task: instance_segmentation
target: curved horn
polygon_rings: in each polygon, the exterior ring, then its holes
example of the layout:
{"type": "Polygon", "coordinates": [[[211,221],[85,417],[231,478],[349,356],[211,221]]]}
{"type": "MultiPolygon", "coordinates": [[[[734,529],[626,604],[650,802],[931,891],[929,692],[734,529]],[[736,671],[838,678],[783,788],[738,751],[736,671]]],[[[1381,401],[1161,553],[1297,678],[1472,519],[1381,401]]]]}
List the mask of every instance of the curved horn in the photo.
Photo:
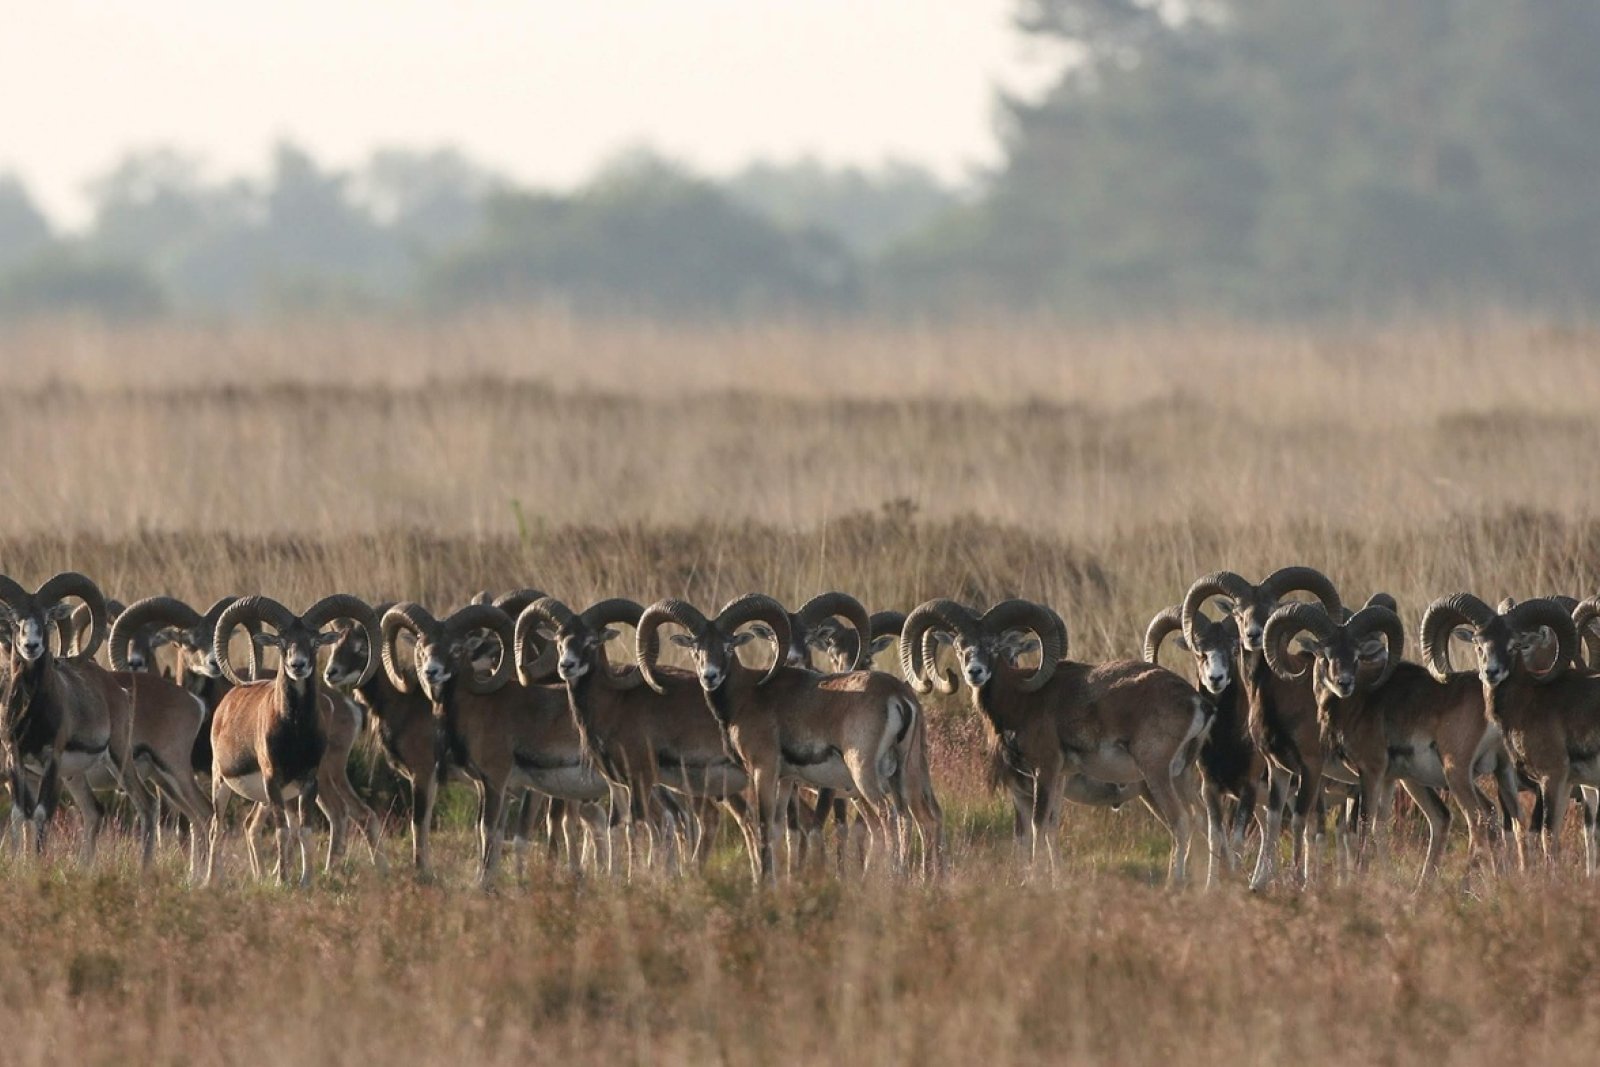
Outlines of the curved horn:
{"type": "MultiPolygon", "coordinates": [[[[916,692],[924,695],[930,692],[936,684],[929,676],[934,666],[931,650],[924,646],[924,639],[934,631],[954,633],[969,641],[976,638],[980,625],[978,617],[971,609],[953,600],[939,598],[928,601],[914,609],[906,618],[901,632],[900,653],[902,673],[916,692]]],[[[949,690],[940,686],[940,692],[954,693],[961,683],[947,675],[944,680],[950,684],[949,690]]]]}
{"type": "Polygon", "coordinates": [[[462,680],[471,693],[486,694],[499,690],[509,681],[515,671],[514,623],[505,612],[491,605],[476,604],[463,607],[446,618],[441,624],[447,636],[453,639],[475,630],[492,630],[501,641],[501,653],[493,673],[486,679],[479,680],[475,674],[463,672],[462,680]]]}
{"type": "Polygon", "coordinates": [[[407,672],[404,665],[398,662],[396,647],[401,630],[409,630],[418,637],[437,635],[440,624],[425,608],[413,602],[400,602],[386,611],[380,621],[380,654],[382,663],[391,683],[399,692],[408,694],[414,691],[414,674],[407,672]]]}
{"type": "Polygon", "coordinates": [[[1237,601],[1250,599],[1254,594],[1256,588],[1239,575],[1230,571],[1218,571],[1200,578],[1187,591],[1180,607],[1180,622],[1185,639],[1194,648],[1200,643],[1197,639],[1198,620],[1212,621],[1204,616],[1200,609],[1212,596],[1223,595],[1231,597],[1237,601]]]}
{"type": "Polygon", "coordinates": [[[1290,679],[1302,677],[1306,671],[1288,651],[1288,642],[1302,631],[1310,631],[1318,640],[1326,642],[1336,634],[1337,625],[1323,606],[1309,603],[1290,603],[1279,608],[1270,616],[1263,634],[1263,651],[1269,667],[1279,676],[1290,679]]]}
{"type": "Polygon", "coordinates": [[[13,615],[19,614],[31,610],[34,595],[13,579],[6,575],[0,574],[0,603],[10,610],[13,615]]]}
{"type": "Polygon", "coordinates": [[[514,659],[519,683],[525,687],[536,684],[540,679],[548,677],[557,665],[557,647],[555,641],[546,641],[536,633],[540,623],[547,624],[554,630],[559,630],[577,617],[563,602],[545,595],[532,601],[517,614],[513,636],[514,659]],[[538,645],[538,654],[530,659],[528,651],[530,645],[538,645]]]}
{"type": "MultiPolygon", "coordinates": [[[[659,627],[670,622],[685,627],[698,641],[711,624],[700,611],[688,603],[668,597],[653,604],[642,613],[637,626],[636,660],[641,676],[654,692],[664,693],[664,687],[655,674],[656,662],[659,655],[659,627]]],[[[787,630],[787,617],[784,621],[787,630]]]]}
{"type": "Polygon", "coordinates": [[[281,633],[295,623],[296,617],[279,602],[268,597],[258,595],[240,598],[222,612],[212,637],[212,651],[225,677],[236,686],[247,684],[235,672],[229,655],[232,633],[238,626],[257,621],[262,622],[281,633]]]}
{"type": "MultiPolygon", "coordinates": [[[[238,597],[230,595],[219,598],[207,610],[195,632],[196,642],[199,647],[208,648],[212,646],[215,630],[224,611],[237,601],[238,597]]],[[[248,667],[250,680],[257,680],[260,676],[259,652],[253,638],[261,632],[260,620],[252,619],[242,622],[252,638],[248,648],[248,667]]]]}
{"type": "Polygon", "coordinates": [[[1496,613],[1483,601],[1472,594],[1463,592],[1440,597],[1433,601],[1424,612],[1420,629],[1420,645],[1423,662],[1435,679],[1444,682],[1452,672],[1449,657],[1449,643],[1452,632],[1457,625],[1464,623],[1479,630],[1496,617],[1496,613]]]}
{"type": "Polygon", "coordinates": [[[1593,596],[1580,601],[1574,608],[1572,614],[1575,627],[1583,644],[1588,667],[1592,670],[1600,670],[1600,632],[1596,628],[1596,624],[1600,619],[1600,596],[1593,596]]]}
{"type": "Polygon", "coordinates": [[[201,626],[204,620],[188,603],[173,597],[157,596],[137,601],[125,609],[111,626],[109,638],[109,657],[113,670],[128,671],[128,647],[135,638],[147,631],[165,629],[171,627],[194,630],[201,626]]]}
{"type": "Polygon", "coordinates": [[[1067,651],[1068,641],[1065,624],[1058,614],[1042,604],[1022,599],[1006,600],[987,611],[980,621],[981,630],[991,634],[998,634],[1008,630],[1027,629],[1033,631],[1041,640],[1041,662],[1038,669],[1017,684],[1023,692],[1035,692],[1042,688],[1054,674],[1060,661],[1067,651]]]}
{"type": "Polygon", "coordinates": [[[382,662],[377,650],[380,642],[379,620],[372,607],[363,600],[351,594],[332,594],[316,602],[301,617],[302,624],[313,630],[319,631],[329,623],[338,620],[346,620],[354,623],[364,631],[367,639],[367,663],[360,678],[356,684],[357,688],[366,686],[382,662]]]}
{"type": "Polygon", "coordinates": [[[92,627],[87,642],[78,634],[75,655],[86,658],[93,657],[106,638],[110,625],[105,597],[92,580],[79,572],[62,572],[47,580],[34,595],[35,603],[44,610],[69,598],[77,598],[89,609],[92,619],[92,627]]]}
{"type": "MultiPolygon", "coordinates": [[[[514,621],[515,664],[519,685],[529,686],[549,677],[555,670],[558,656],[554,642],[547,642],[539,635],[537,626],[531,623],[526,629],[517,624],[528,606],[548,597],[543,591],[526,587],[491,600],[482,599],[486,594],[481,593],[473,599],[472,604],[492,603],[514,621]],[[526,644],[531,644],[537,651],[537,655],[530,657],[527,653],[526,644]]],[[[571,611],[557,601],[562,610],[571,611]]],[[[558,622],[554,628],[561,628],[558,622]]]]}
{"type": "MultiPolygon", "coordinates": [[[[869,631],[856,651],[855,661],[858,669],[872,669],[873,648],[881,638],[890,637],[898,638],[903,631],[906,615],[903,611],[883,610],[872,614],[869,619],[869,631]]],[[[841,646],[842,651],[848,649],[848,644],[841,646]]]]}
{"type": "Polygon", "coordinates": [[[1388,682],[1402,659],[1405,645],[1405,632],[1403,622],[1392,606],[1394,600],[1385,594],[1379,594],[1369,599],[1368,604],[1358,611],[1345,624],[1345,631],[1354,641],[1372,633],[1382,634],[1386,638],[1387,653],[1383,669],[1379,676],[1372,684],[1373,689],[1380,688],[1388,682]],[[1384,598],[1388,603],[1379,602],[1380,597],[1384,598]]]}
{"type": "Polygon", "coordinates": [[[1331,619],[1342,617],[1342,601],[1331,580],[1319,571],[1308,566],[1289,566],[1277,570],[1264,579],[1259,588],[1270,595],[1275,601],[1282,600],[1287,593],[1298,591],[1310,593],[1320,601],[1331,619]]]}
{"type": "MultiPolygon", "coordinates": [[[[510,618],[517,619],[528,605],[547,596],[545,592],[532,588],[523,588],[506,593],[491,600],[474,599],[473,603],[486,603],[498,608],[510,618]]],[[[479,597],[486,595],[480,592],[479,597]]]]}
{"type": "Polygon", "coordinates": [[[69,616],[56,620],[56,628],[62,657],[74,657],[78,655],[77,647],[81,636],[92,626],[92,614],[86,606],[80,603],[74,608],[69,616]]]}
{"type": "Polygon", "coordinates": [[[873,640],[891,634],[898,636],[903,633],[907,618],[906,613],[894,610],[885,610],[872,613],[869,622],[870,636],[873,640]]]}
{"type": "MultiPolygon", "coordinates": [[[[766,685],[786,666],[786,653],[793,635],[789,614],[777,600],[763,594],[751,593],[736,598],[723,607],[714,621],[714,625],[725,634],[730,636],[739,628],[752,622],[763,622],[771,628],[775,649],[774,661],[757,685],[766,685]]],[[[860,621],[870,629],[865,610],[860,610],[860,621]]]]}
{"type": "Polygon", "coordinates": [[[962,684],[962,676],[955,670],[939,662],[940,643],[939,636],[946,631],[942,627],[934,626],[925,630],[922,639],[922,660],[926,679],[938,693],[948,696],[960,691],[962,684]]]}
{"type": "MultiPolygon", "coordinates": [[[[1143,645],[1143,658],[1147,662],[1156,664],[1161,646],[1173,632],[1181,632],[1183,628],[1181,610],[1181,605],[1173,605],[1157,613],[1148,624],[1143,645]]],[[[1203,615],[1196,618],[1201,620],[1203,615]]],[[[1208,625],[1213,625],[1207,620],[1208,625]]]]}
{"type": "Polygon", "coordinates": [[[1579,658],[1579,639],[1572,615],[1552,599],[1536,598],[1517,604],[1506,616],[1508,623],[1517,631],[1528,632],[1546,626],[1556,635],[1558,643],[1557,654],[1551,668],[1542,674],[1535,675],[1535,681],[1540,684],[1547,684],[1559,677],[1579,658]]]}
{"type": "Polygon", "coordinates": [[[849,624],[856,634],[857,651],[855,660],[848,669],[857,670],[863,667],[862,659],[870,655],[869,647],[872,639],[872,618],[858,599],[840,591],[831,591],[817,595],[805,603],[796,614],[806,635],[826,618],[838,618],[849,624]]]}
{"type": "MultiPolygon", "coordinates": [[[[634,601],[624,598],[610,598],[587,607],[581,614],[581,622],[597,635],[609,626],[616,625],[638,626],[644,609],[634,601]]],[[[632,689],[644,684],[644,678],[636,665],[624,665],[620,670],[606,670],[602,679],[616,689],[632,689]]]]}

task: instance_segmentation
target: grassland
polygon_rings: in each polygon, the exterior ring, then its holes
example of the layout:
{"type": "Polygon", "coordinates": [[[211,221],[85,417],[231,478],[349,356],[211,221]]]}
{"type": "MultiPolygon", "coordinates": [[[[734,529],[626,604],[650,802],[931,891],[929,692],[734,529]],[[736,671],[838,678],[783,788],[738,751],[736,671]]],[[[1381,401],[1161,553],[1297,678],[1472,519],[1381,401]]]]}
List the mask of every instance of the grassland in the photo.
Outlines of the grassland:
{"type": "MultiPolygon", "coordinates": [[[[1202,571],[1225,565],[1251,575],[1291,561],[1322,566],[1352,598],[1387,589],[1412,627],[1432,595],[1467,588],[1487,597],[1594,591],[1599,571],[1600,333],[1507,318],[1318,331],[1198,322],[1087,331],[1027,322],[955,327],[590,325],[550,314],[441,322],[338,322],[268,327],[41,325],[0,336],[0,571],[31,582],[65,566],[87,571],[118,597],[262,590],[297,605],[334,589],[449,606],[478,589],[535,584],[577,604],[604,595],[683,596],[707,606],[756,588],[792,602],[826,587],[849,588],[875,609],[947,594],[980,603],[1015,594],[1051,601],[1067,618],[1078,658],[1134,654],[1145,622],[1202,571]]],[[[1589,1062],[1600,1031],[1591,1007],[1600,907],[1592,888],[1566,876],[1458,891],[1453,867],[1436,891],[1407,892],[1416,844],[1369,883],[1300,895],[1156,890],[1163,846],[1143,812],[1070,812],[1059,881],[1025,886],[1008,863],[1009,819],[981,786],[982,729],[960,704],[933,705],[934,774],[952,824],[954,874],[936,888],[813,877],[762,895],[747,889],[737,857],[721,855],[705,879],[579,884],[540,866],[488,899],[467,889],[467,834],[445,832],[445,877],[429,886],[355,865],[303,896],[244,886],[197,894],[178,885],[176,857],[142,884],[119,854],[91,873],[64,863],[0,869],[0,1025],[8,1062],[769,1062],[856,1061],[1137,1063],[1180,1056],[1205,1061],[1589,1062]]],[[[388,852],[405,854],[397,819],[388,852]]]]}

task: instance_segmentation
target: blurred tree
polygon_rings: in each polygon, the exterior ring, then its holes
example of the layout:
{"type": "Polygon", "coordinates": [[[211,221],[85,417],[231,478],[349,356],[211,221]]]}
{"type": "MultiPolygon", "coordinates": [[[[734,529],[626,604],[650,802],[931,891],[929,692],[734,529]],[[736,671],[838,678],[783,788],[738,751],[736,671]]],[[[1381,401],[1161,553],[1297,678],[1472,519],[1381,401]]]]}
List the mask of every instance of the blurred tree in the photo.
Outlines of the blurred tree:
{"type": "Polygon", "coordinates": [[[814,230],[828,233],[847,245],[855,255],[872,258],[925,227],[961,202],[955,192],[940,182],[930,171],[909,163],[895,162],[873,172],[856,167],[830,168],[813,159],[787,164],[756,162],[733,176],[724,184],[728,194],[741,204],[792,231],[814,230]]]}
{"type": "Polygon", "coordinates": [[[1379,0],[1215,0],[1022,0],[1017,21],[1024,33],[1061,45],[1062,69],[1053,87],[1037,100],[1005,99],[1002,114],[1008,161],[978,216],[890,256],[882,271],[901,298],[934,303],[941,295],[1022,305],[1123,313],[1178,308],[1305,314],[1510,299],[1548,306],[1582,305],[1600,296],[1600,80],[1592,77],[1592,57],[1600,52],[1600,6],[1575,0],[1419,0],[1399,6],[1379,0]]]}
{"type": "Polygon", "coordinates": [[[354,201],[348,176],[321,168],[309,154],[291,144],[278,145],[267,181],[259,185],[238,181],[218,185],[206,182],[199,161],[168,149],[131,153],[89,187],[96,213],[86,242],[92,253],[106,259],[138,261],[162,281],[182,310],[235,313],[368,306],[378,300],[403,294],[415,268],[400,251],[400,238],[354,201]]]}
{"type": "Polygon", "coordinates": [[[52,245],[0,274],[0,319],[38,315],[87,314],[111,318],[125,318],[152,315],[164,310],[165,302],[159,284],[138,266],[93,258],[72,247],[52,245]]]}
{"type": "Polygon", "coordinates": [[[855,267],[847,251],[835,238],[814,229],[793,235],[739,206],[715,186],[650,153],[632,152],[612,163],[573,197],[506,192],[492,196],[486,210],[486,233],[479,241],[434,264],[425,286],[435,304],[546,299],[563,300],[581,309],[669,315],[714,314],[848,306],[855,296],[855,267]]]}
{"type": "Polygon", "coordinates": [[[391,229],[412,254],[422,255],[459,245],[474,235],[483,224],[483,205],[489,194],[504,187],[507,183],[451,148],[425,152],[386,148],[375,153],[354,179],[355,198],[379,223],[391,229]]]}
{"type": "Polygon", "coordinates": [[[0,175],[0,272],[5,270],[37,253],[52,240],[53,234],[48,220],[38,208],[24,185],[14,175],[0,175]]]}

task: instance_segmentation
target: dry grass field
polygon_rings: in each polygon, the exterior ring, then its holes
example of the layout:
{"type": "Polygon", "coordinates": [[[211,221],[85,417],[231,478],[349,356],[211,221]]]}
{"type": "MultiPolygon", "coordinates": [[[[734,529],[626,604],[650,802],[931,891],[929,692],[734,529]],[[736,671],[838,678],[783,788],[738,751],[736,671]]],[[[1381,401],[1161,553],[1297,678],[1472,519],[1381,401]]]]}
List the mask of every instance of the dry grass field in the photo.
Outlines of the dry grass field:
{"type": "MultiPolygon", "coordinates": [[[[1352,600],[1389,590],[1411,629],[1433,595],[1467,588],[1486,598],[1595,591],[1600,566],[1600,333],[1505,317],[1320,331],[1196,322],[1079,331],[1040,323],[975,323],[960,327],[592,325],[547,313],[441,322],[329,322],[290,327],[41,325],[0,335],[0,570],[30,584],[70,566],[124,600],[163,591],[205,603],[225,592],[264,591],[296,607],[333,590],[451,607],[478,589],[537,585],[577,605],[605,595],[682,596],[705,607],[754,589],[793,603],[826,587],[853,590],[870,608],[907,607],[938,594],[984,604],[1013,594],[1051,602],[1068,620],[1075,659],[1136,655],[1146,620],[1202,572],[1226,565],[1253,577],[1292,561],[1322,567],[1352,600]]],[[[932,701],[934,772],[952,835],[952,875],[935,886],[817,875],[756,893],[730,846],[702,878],[576,882],[539,864],[489,897],[470,890],[470,843],[458,820],[442,834],[441,880],[419,886],[406,873],[403,819],[391,821],[387,878],[358,861],[303,895],[239,884],[206,893],[183,888],[176,854],[141,882],[122,843],[94,869],[0,861],[0,1060],[6,1063],[845,1062],[1134,1064],[1179,1057],[1197,1062],[1590,1063],[1600,1040],[1593,989],[1600,952],[1600,896],[1573,873],[1460,888],[1461,838],[1437,889],[1410,892],[1417,843],[1362,884],[1269,893],[1159,889],[1165,838],[1145,812],[1069,812],[1057,882],[1025,884],[1009,860],[1009,814],[982,788],[983,729],[964,704],[932,701]]]]}

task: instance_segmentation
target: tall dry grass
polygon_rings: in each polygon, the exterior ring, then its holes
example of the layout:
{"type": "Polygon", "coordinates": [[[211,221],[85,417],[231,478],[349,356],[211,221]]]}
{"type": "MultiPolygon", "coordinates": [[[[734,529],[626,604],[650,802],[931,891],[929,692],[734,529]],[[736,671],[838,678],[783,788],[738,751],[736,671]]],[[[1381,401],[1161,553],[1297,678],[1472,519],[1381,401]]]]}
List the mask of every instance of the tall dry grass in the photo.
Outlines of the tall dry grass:
{"type": "MultiPolygon", "coordinates": [[[[1381,588],[1395,594],[1411,627],[1432,595],[1467,588],[1487,597],[1594,591],[1600,571],[1600,509],[1589,457],[1600,443],[1600,334],[1505,318],[1325,332],[1201,323],[1080,331],[1039,323],[983,323],[951,328],[780,324],[671,328],[532,315],[276,326],[37,326],[0,336],[0,571],[33,583],[59,568],[83,569],[122,599],[166,591],[204,603],[225,592],[265,591],[296,606],[335,589],[449,607],[476,590],[535,584],[577,604],[607,595],[684,596],[707,607],[756,588],[793,603],[823,588],[848,588],[876,609],[948,594],[981,604],[1016,594],[1050,601],[1067,617],[1078,658],[1135,655],[1145,622],[1201,572],[1225,565],[1254,576],[1291,561],[1322,566],[1354,600],[1381,588]]],[[[1175,1056],[1240,1062],[1586,1060],[1599,1036],[1586,999],[1600,909],[1590,888],[1564,878],[1456,892],[1460,848],[1441,889],[1413,897],[1403,886],[1418,845],[1361,887],[1261,898],[1153,890],[1165,862],[1163,838],[1143,812],[1071,812],[1057,884],[1022,886],[1009,861],[1009,814],[981,789],[983,729],[961,702],[933,702],[935,775],[950,818],[954,875],[936,888],[820,878],[755,895],[727,853],[708,877],[626,886],[568,881],[543,867],[492,899],[468,891],[469,837],[447,831],[441,884],[345,871],[304,897],[242,886],[196,894],[177,885],[175,857],[144,884],[129,873],[126,848],[96,871],[6,866],[0,981],[5,1062],[473,1061],[859,1061],[1136,1063],[1175,1056]]]]}
{"type": "Polygon", "coordinates": [[[474,535],[513,530],[516,507],[530,524],[753,520],[797,527],[904,498],[935,520],[970,513],[1040,534],[1105,541],[1152,522],[1247,522],[1265,514],[1352,529],[1395,528],[1524,505],[1576,519],[1593,515],[1594,477],[1581,459],[1599,444],[1600,334],[1501,321],[1338,335],[1201,325],[1077,333],[1031,324],[940,329],[787,325],[691,329],[654,326],[583,326],[561,317],[483,318],[436,324],[355,323],[282,327],[37,328],[0,338],[0,448],[11,459],[0,473],[0,533],[33,530],[113,533],[135,528],[341,533],[401,526],[474,535]]]}

